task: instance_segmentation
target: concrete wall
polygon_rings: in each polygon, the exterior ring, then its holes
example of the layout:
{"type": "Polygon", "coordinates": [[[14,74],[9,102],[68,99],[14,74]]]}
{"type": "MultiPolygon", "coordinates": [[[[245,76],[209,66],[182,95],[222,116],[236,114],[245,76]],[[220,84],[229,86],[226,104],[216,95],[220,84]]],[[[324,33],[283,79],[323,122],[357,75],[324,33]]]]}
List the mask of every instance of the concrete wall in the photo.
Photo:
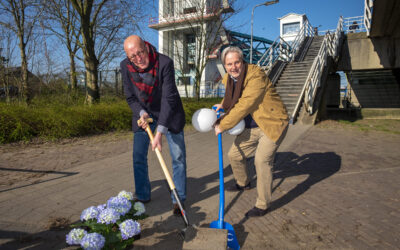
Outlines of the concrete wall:
{"type": "Polygon", "coordinates": [[[344,42],[342,49],[341,59],[338,67],[338,71],[364,70],[375,69],[382,69],[384,68],[389,69],[400,68],[400,38],[368,38],[365,33],[356,33],[354,34],[347,34],[347,38],[344,42]]]}

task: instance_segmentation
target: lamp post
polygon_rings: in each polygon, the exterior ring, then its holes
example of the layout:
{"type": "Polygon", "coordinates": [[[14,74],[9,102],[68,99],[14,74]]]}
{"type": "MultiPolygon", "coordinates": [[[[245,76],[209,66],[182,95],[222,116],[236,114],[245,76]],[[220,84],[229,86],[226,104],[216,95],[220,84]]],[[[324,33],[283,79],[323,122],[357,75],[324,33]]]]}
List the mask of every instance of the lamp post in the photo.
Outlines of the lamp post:
{"type": "Polygon", "coordinates": [[[251,38],[250,55],[250,63],[252,63],[253,44],[253,22],[254,12],[255,8],[264,5],[266,6],[274,4],[279,2],[279,0],[273,0],[271,1],[267,1],[265,2],[254,6],[252,10],[251,23],[251,38]]]}

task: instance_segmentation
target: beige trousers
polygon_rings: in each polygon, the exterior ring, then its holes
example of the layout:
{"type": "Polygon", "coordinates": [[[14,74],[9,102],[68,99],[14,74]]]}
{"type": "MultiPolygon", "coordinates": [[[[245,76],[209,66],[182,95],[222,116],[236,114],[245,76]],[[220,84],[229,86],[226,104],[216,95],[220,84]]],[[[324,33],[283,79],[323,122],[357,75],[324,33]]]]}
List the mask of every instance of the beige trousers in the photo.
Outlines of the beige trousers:
{"type": "Polygon", "coordinates": [[[228,154],[234,177],[238,185],[243,186],[247,185],[250,181],[246,164],[248,157],[254,156],[254,161],[257,177],[257,198],[255,206],[261,209],[267,209],[268,206],[271,200],[272,180],[272,171],[275,154],[279,146],[286,134],[287,128],[284,131],[279,139],[276,143],[267,137],[260,128],[254,128],[250,129],[245,129],[241,134],[236,137],[234,142],[230,149],[228,154]]]}

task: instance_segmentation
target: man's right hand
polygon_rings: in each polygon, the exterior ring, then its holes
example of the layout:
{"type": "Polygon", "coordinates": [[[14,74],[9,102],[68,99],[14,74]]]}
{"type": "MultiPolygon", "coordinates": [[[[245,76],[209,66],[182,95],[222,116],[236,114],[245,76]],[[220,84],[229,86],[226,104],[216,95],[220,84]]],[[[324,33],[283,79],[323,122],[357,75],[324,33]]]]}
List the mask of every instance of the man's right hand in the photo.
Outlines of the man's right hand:
{"type": "Polygon", "coordinates": [[[140,118],[138,124],[141,128],[145,130],[147,128],[148,124],[147,120],[149,117],[148,113],[145,112],[140,118]]]}

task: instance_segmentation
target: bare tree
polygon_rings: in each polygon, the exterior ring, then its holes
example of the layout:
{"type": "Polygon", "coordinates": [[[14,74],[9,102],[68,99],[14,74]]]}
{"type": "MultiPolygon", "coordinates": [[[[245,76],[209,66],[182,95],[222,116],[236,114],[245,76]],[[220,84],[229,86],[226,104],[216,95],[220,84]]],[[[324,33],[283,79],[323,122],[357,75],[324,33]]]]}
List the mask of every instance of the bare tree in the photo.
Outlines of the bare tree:
{"type": "Polygon", "coordinates": [[[163,37],[167,36],[170,41],[163,51],[173,57],[178,67],[176,71],[185,85],[185,92],[188,97],[187,86],[191,77],[194,81],[195,95],[199,100],[200,96],[200,86],[202,82],[202,78],[208,63],[212,60],[215,66],[216,56],[219,48],[224,44],[228,43],[225,34],[224,22],[230,18],[235,14],[231,7],[234,3],[234,1],[227,2],[226,0],[211,0],[207,1],[203,0],[167,0],[163,2],[163,15],[159,19],[159,27],[172,27],[172,31],[165,32],[163,37]]]}
{"type": "Polygon", "coordinates": [[[71,1],[67,0],[47,0],[42,2],[44,10],[42,21],[43,26],[47,29],[58,38],[61,43],[65,45],[69,55],[69,78],[72,90],[77,89],[77,82],[76,61],[75,61],[77,53],[79,49],[80,27],[78,18],[75,10],[72,5],[71,1]]]}
{"type": "MultiPolygon", "coordinates": [[[[0,78],[1,86],[3,90],[0,96],[5,97],[6,103],[10,103],[11,92],[17,88],[11,84],[14,82],[10,78],[9,70],[9,66],[11,62],[11,56],[17,46],[15,45],[16,38],[12,31],[0,25],[0,78]]],[[[15,83],[15,78],[14,81],[15,83]]]]}
{"type": "Polygon", "coordinates": [[[22,82],[21,86],[22,90],[21,93],[24,100],[29,104],[32,97],[28,79],[28,63],[26,51],[27,45],[31,38],[33,34],[33,30],[39,14],[36,11],[36,0],[4,0],[0,2],[0,25],[1,25],[14,32],[17,36],[19,41],[19,45],[21,60],[21,74],[22,82]]]}
{"type": "Polygon", "coordinates": [[[86,103],[90,105],[96,102],[100,99],[100,95],[98,81],[98,74],[99,66],[102,61],[110,60],[116,53],[120,53],[122,46],[122,37],[126,37],[126,33],[121,31],[125,28],[130,27],[138,22],[134,18],[140,18],[141,9],[145,5],[144,1],[131,1],[117,0],[113,1],[107,0],[71,0],[72,5],[78,14],[80,21],[80,28],[82,42],[80,43],[83,53],[86,72],[87,88],[86,103]]]}

